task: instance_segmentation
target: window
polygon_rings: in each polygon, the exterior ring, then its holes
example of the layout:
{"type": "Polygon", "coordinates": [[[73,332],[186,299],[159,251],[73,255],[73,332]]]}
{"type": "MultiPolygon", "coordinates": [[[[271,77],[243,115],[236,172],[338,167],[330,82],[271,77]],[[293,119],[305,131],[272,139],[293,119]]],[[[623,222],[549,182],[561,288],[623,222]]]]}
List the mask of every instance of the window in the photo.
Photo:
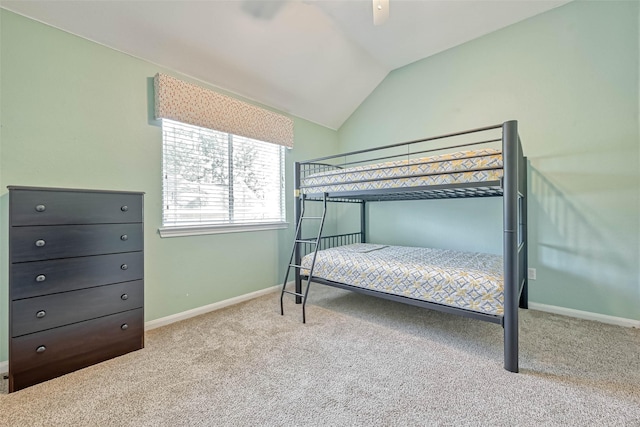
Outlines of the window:
{"type": "Polygon", "coordinates": [[[162,236],[198,234],[272,228],[281,228],[285,227],[284,184],[284,147],[279,145],[169,120],[162,119],[163,145],[163,226],[160,231],[162,236]]]}

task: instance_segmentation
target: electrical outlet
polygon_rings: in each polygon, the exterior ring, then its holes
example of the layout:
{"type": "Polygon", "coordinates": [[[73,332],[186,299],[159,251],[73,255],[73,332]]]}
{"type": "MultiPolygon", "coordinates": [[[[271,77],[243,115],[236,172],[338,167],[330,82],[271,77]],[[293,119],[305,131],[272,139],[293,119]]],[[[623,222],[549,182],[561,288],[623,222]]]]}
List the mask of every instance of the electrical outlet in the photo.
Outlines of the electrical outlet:
{"type": "Polygon", "coordinates": [[[536,269],[534,268],[528,268],[528,279],[532,280],[536,280],[536,269]]]}

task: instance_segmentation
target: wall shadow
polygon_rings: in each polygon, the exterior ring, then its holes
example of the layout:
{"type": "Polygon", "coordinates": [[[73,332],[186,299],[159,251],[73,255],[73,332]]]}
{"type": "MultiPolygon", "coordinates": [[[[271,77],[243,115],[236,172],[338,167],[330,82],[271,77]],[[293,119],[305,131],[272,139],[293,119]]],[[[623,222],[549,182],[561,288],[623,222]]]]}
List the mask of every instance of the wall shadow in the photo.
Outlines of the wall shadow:
{"type": "Polygon", "coordinates": [[[623,231],[614,229],[611,218],[601,218],[588,206],[578,206],[572,197],[557,186],[537,168],[529,166],[529,266],[538,268],[538,280],[531,283],[533,300],[550,304],[622,317],[637,318],[638,280],[638,249],[637,234],[632,230],[623,231]]]}

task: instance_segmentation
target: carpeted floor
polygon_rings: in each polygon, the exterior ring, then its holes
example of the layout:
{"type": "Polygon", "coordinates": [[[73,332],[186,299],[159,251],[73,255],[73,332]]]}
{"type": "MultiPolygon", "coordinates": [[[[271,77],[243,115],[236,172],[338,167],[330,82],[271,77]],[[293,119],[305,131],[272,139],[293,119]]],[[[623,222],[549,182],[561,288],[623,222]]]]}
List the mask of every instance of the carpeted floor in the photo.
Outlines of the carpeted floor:
{"type": "Polygon", "coordinates": [[[290,299],[281,318],[275,294],[147,332],[145,349],[9,395],[3,380],[0,398],[0,424],[12,426],[252,426],[347,425],[386,426],[486,425],[491,426],[566,425],[577,426],[640,426],[640,331],[533,311],[521,311],[521,374],[512,374],[502,369],[502,330],[500,326],[314,285],[311,292],[306,325],[300,323],[300,310],[290,299]]]}

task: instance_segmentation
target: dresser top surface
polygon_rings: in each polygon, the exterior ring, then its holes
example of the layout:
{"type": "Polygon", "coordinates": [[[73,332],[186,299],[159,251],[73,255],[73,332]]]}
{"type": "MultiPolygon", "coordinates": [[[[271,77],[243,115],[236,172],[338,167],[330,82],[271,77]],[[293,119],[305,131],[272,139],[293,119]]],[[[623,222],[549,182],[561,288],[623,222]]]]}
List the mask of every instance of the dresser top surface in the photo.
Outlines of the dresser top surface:
{"type": "Polygon", "coordinates": [[[47,191],[70,192],[80,192],[85,193],[89,192],[94,193],[101,193],[122,194],[124,193],[129,194],[133,194],[144,195],[144,192],[130,191],[120,191],[110,190],[90,189],[67,188],[47,187],[18,186],[17,186],[10,185],[6,187],[11,191],[15,190],[26,191],[47,191]]]}

